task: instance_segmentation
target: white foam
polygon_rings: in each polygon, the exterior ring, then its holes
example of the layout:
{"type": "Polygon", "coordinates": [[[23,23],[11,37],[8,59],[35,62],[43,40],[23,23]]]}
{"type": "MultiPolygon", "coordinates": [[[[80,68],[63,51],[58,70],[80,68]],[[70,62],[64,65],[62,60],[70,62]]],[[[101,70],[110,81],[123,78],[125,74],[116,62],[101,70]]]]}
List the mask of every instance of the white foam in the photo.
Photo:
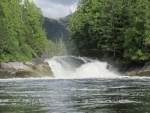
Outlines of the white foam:
{"type": "Polygon", "coordinates": [[[56,79],[72,79],[89,78],[115,78],[120,76],[106,69],[107,63],[105,62],[101,62],[97,60],[91,60],[83,57],[79,57],[79,60],[83,59],[84,63],[87,60],[91,62],[88,62],[75,69],[72,69],[72,67],[68,68],[69,66],[64,65],[64,63],[62,63],[58,62],[58,58],[54,57],[50,59],[45,60],[48,62],[51,67],[53,72],[56,79]]]}

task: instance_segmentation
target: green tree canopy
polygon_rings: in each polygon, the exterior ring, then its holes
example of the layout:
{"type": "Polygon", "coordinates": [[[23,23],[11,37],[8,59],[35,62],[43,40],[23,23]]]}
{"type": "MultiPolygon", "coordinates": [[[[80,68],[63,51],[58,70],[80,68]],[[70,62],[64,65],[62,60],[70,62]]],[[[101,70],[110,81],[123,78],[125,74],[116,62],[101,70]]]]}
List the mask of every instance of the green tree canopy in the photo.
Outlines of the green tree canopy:
{"type": "Polygon", "coordinates": [[[38,8],[36,6],[33,2],[29,2],[28,0],[24,0],[24,2],[21,1],[23,0],[0,0],[0,47],[0,62],[3,61],[7,62],[10,61],[24,61],[32,59],[33,54],[37,55],[41,55],[45,50],[47,41],[46,34],[42,27],[43,18],[41,10],[38,8]]]}
{"type": "Polygon", "coordinates": [[[150,56],[150,28],[149,30],[150,24],[149,25],[150,19],[150,1],[148,0],[140,0],[136,1],[126,0],[81,0],[79,4],[78,5],[77,11],[73,14],[70,20],[69,28],[70,36],[70,44],[72,45],[74,53],[76,54],[90,56],[94,56],[102,58],[117,58],[127,60],[141,61],[142,60],[149,60],[150,56]]]}

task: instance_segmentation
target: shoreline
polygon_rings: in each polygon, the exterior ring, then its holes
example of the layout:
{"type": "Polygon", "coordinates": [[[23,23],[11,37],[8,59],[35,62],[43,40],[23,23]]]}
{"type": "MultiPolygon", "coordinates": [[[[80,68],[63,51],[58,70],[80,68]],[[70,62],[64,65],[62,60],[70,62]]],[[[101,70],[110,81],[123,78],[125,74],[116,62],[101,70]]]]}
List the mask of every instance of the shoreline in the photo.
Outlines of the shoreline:
{"type": "MultiPolygon", "coordinates": [[[[49,62],[44,62],[46,61],[42,58],[38,58],[31,62],[22,63],[24,62],[13,62],[3,63],[5,62],[0,63],[0,79],[23,78],[40,78],[47,77],[54,78],[54,74],[51,69],[51,68],[48,63],[49,62]]],[[[114,61],[107,61],[108,65],[107,64],[106,68],[111,71],[112,70],[116,70],[122,75],[128,76],[131,77],[135,77],[133,76],[140,77],[150,77],[150,62],[148,62],[144,64],[139,64],[139,65],[131,63],[117,63],[114,61]]]]}
{"type": "Polygon", "coordinates": [[[5,62],[0,63],[0,78],[4,79],[15,78],[19,78],[17,77],[22,78],[37,77],[54,77],[54,75],[49,64],[42,59],[36,59],[35,61],[31,62],[24,62],[26,63],[20,62],[13,62],[3,63],[5,62]]]}
{"type": "Polygon", "coordinates": [[[136,76],[139,77],[137,76],[143,77],[141,76],[146,77],[150,77],[150,62],[144,63],[134,63],[128,62],[130,63],[126,62],[122,63],[117,63],[114,61],[108,61],[108,67],[112,66],[110,67],[114,68],[120,73],[127,76],[136,76]]]}

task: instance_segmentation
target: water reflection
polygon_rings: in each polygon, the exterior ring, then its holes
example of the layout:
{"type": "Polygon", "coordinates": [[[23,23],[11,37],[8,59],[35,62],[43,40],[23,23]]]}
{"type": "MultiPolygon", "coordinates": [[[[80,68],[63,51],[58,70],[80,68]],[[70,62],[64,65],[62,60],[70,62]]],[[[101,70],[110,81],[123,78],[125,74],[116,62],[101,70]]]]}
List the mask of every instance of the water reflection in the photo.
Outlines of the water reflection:
{"type": "Polygon", "coordinates": [[[55,113],[53,112],[60,113],[123,113],[150,112],[150,92],[149,88],[150,88],[149,80],[145,79],[107,79],[83,79],[79,80],[29,80],[7,81],[0,81],[0,107],[2,113],[12,112],[17,113],[25,112],[32,113],[36,112],[37,113],[55,113]]]}

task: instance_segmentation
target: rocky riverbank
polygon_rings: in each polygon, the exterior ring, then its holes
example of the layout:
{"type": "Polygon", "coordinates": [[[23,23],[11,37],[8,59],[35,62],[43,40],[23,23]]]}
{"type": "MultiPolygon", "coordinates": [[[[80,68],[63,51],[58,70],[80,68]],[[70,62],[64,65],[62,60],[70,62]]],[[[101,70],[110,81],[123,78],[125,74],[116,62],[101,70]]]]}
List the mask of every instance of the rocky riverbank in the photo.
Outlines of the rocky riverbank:
{"type": "MultiPolygon", "coordinates": [[[[146,62],[148,63],[145,63],[145,65],[141,66],[138,68],[133,68],[132,70],[132,68],[126,71],[125,74],[129,76],[141,76],[150,77],[150,62],[146,62]]],[[[136,67],[135,65],[134,67],[136,67]]]]}
{"type": "Polygon", "coordinates": [[[54,77],[54,75],[51,69],[51,68],[47,62],[44,62],[44,59],[38,58],[40,59],[35,59],[35,61],[33,62],[24,62],[26,63],[20,62],[11,62],[5,63],[3,61],[0,65],[0,78],[6,79],[7,78],[21,78],[36,77],[54,77]]]}
{"type": "Polygon", "coordinates": [[[129,76],[141,76],[150,77],[150,62],[144,63],[140,63],[134,62],[136,63],[131,62],[133,63],[129,62],[130,63],[126,62],[122,63],[117,63],[113,61],[108,61],[107,69],[116,70],[118,72],[119,72],[124,75],[129,76]]]}

